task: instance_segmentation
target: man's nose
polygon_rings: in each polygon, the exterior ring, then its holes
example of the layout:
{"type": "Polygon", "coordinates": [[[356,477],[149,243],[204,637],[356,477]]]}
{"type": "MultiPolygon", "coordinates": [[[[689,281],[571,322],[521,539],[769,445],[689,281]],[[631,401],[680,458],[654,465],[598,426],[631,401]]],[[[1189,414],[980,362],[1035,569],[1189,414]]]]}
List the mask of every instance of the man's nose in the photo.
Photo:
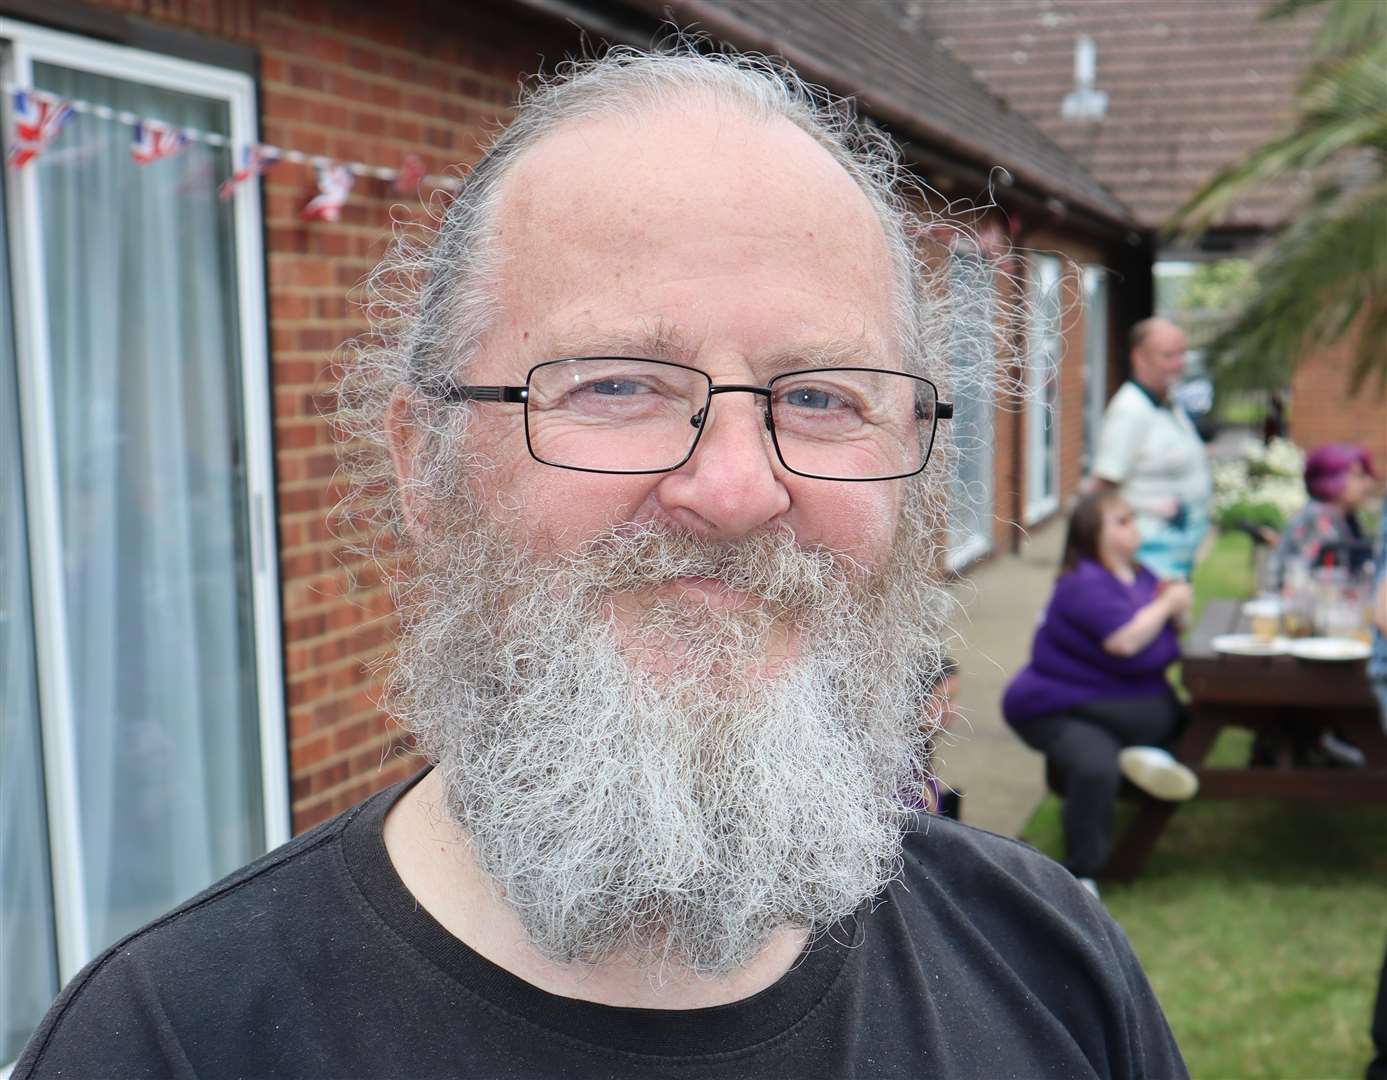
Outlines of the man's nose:
{"type": "Polygon", "coordinates": [[[746,535],[772,523],[789,509],[790,499],[765,420],[767,402],[758,396],[738,393],[715,396],[701,419],[702,432],[690,461],[663,478],[656,493],[664,511],[680,526],[711,537],[726,538],[746,535]]]}

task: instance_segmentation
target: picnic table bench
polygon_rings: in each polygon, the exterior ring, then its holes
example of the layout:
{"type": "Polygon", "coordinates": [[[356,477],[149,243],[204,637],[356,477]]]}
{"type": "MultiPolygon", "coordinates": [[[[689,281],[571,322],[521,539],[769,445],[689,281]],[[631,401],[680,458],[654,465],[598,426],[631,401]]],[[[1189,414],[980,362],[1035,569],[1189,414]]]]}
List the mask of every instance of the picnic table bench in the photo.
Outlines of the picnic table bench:
{"type": "MultiPolygon", "coordinates": [[[[1171,751],[1200,777],[1199,799],[1264,799],[1328,803],[1387,803],[1387,744],[1363,660],[1327,662],[1303,660],[1287,655],[1261,656],[1231,655],[1217,652],[1211,643],[1218,635],[1245,631],[1239,600],[1213,600],[1206,605],[1183,650],[1182,680],[1190,698],[1190,723],[1171,751]],[[1253,730],[1270,759],[1261,767],[1208,767],[1204,762],[1222,730],[1229,725],[1253,730]],[[1329,725],[1364,751],[1366,768],[1311,767],[1303,764],[1303,750],[1329,725]]],[[[1178,806],[1139,794],[1137,811],[1118,840],[1102,876],[1108,880],[1130,881],[1140,873],[1178,806]]]]}

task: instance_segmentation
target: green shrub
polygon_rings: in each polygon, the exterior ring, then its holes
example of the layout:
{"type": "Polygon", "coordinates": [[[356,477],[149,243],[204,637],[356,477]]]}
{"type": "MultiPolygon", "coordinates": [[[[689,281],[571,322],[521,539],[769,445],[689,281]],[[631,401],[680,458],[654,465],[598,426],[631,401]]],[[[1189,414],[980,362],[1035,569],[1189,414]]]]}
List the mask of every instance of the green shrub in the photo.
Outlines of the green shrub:
{"type": "Polygon", "coordinates": [[[1227,531],[1235,529],[1244,524],[1269,527],[1280,531],[1284,526],[1286,517],[1282,509],[1273,503],[1249,498],[1235,501],[1218,507],[1216,511],[1215,523],[1220,530],[1227,531]]]}

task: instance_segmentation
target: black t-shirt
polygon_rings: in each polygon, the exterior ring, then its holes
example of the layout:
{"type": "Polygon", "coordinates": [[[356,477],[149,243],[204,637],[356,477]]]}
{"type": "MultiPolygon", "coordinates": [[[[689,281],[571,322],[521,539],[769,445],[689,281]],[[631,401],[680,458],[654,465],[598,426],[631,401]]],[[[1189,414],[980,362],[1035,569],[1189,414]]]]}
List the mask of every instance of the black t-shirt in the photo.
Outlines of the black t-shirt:
{"type": "Polygon", "coordinates": [[[812,944],[786,976],[749,999],[718,1007],[681,1011],[617,1008],[552,996],[485,960],[447,932],[416,903],[394,871],[382,840],[385,813],[408,785],[396,785],[262,858],[97,957],[66,987],[19,1058],[14,1080],[36,1077],[676,1077],[936,1077],[1184,1077],[1185,1068],[1149,987],[1120,930],[1060,866],[1018,843],[944,819],[928,818],[906,841],[902,875],[880,897],[812,944]]]}

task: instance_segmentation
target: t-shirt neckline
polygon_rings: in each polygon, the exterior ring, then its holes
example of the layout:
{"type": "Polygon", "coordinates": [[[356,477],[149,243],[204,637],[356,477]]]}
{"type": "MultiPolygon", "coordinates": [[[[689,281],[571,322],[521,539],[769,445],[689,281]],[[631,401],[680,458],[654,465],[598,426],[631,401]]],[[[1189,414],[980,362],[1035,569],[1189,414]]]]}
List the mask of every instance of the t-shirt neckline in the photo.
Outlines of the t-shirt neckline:
{"type": "Polygon", "coordinates": [[[702,1009],[672,1010],[615,1007],[553,995],[523,980],[481,956],[450,933],[417,903],[395,870],[385,846],[383,827],[388,810],[427,773],[427,768],[410,779],[375,794],[343,826],[342,849],[349,874],[378,917],[416,953],[467,992],[515,1022],[544,1028],[594,1047],[622,1053],[683,1058],[736,1052],[777,1037],[804,1019],[832,987],[861,936],[863,910],[810,941],[789,972],[767,988],[741,1001],[702,1009]]]}
{"type": "Polygon", "coordinates": [[[1134,378],[1129,378],[1127,381],[1133,386],[1157,409],[1168,409],[1174,411],[1168,396],[1164,401],[1157,398],[1149,389],[1134,378]]]}

